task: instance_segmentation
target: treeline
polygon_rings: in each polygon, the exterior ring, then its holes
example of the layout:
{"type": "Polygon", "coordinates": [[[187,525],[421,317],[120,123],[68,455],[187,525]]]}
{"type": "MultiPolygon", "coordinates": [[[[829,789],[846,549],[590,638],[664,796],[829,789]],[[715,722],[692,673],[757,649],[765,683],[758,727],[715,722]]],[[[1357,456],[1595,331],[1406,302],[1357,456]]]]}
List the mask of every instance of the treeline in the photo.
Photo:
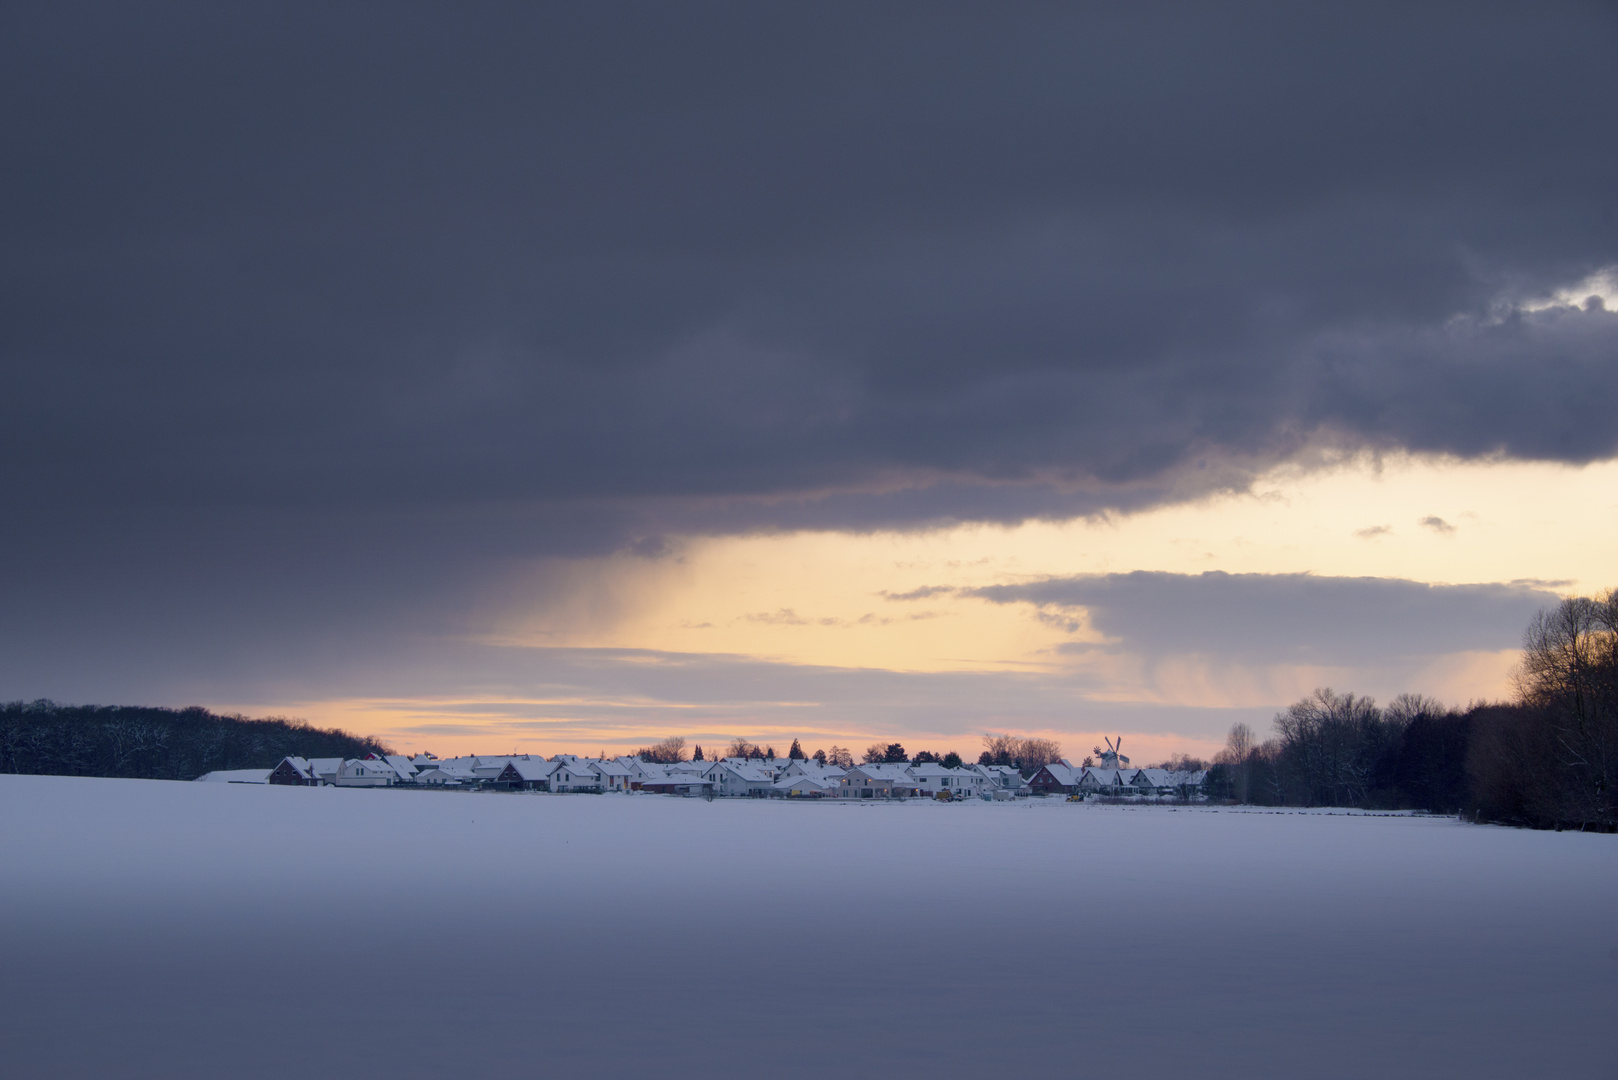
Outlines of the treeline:
{"type": "Polygon", "coordinates": [[[1236,724],[1209,775],[1209,796],[1262,805],[1335,806],[1420,809],[1437,813],[1459,813],[1474,820],[1545,828],[1618,829],[1618,591],[1594,598],[1573,598],[1537,616],[1527,630],[1515,701],[1450,709],[1429,698],[1403,694],[1383,709],[1368,698],[1321,689],[1276,716],[1274,737],[1260,744],[1247,725],[1236,724]]]}
{"type": "MultiPolygon", "coordinates": [[[[1044,766],[1061,759],[1062,746],[1051,740],[1002,734],[985,734],[982,740],[985,748],[976,761],[981,765],[1014,766],[1027,778],[1044,766]]],[[[876,742],[867,747],[861,760],[866,764],[913,764],[936,763],[948,768],[958,768],[965,762],[961,754],[951,751],[940,753],[924,750],[911,754],[899,743],[876,742]]],[[[649,763],[672,764],[688,760],[704,760],[704,751],[698,743],[693,754],[687,755],[685,737],[674,735],[636,751],[634,755],[649,763]]],[[[851,750],[834,745],[828,750],[818,749],[811,754],[805,753],[799,740],[794,738],[786,755],[790,760],[813,760],[820,764],[851,768],[856,762],[851,750]]],[[[773,759],[776,753],[774,746],[761,745],[743,737],[736,737],[718,756],[726,758],[773,759]]]]}
{"type": "Polygon", "coordinates": [[[237,715],[219,715],[199,707],[182,708],[60,705],[48,700],[0,704],[0,773],[190,780],[213,770],[272,768],[286,756],[353,758],[392,750],[377,740],[282,718],[252,719],[237,715]]]}

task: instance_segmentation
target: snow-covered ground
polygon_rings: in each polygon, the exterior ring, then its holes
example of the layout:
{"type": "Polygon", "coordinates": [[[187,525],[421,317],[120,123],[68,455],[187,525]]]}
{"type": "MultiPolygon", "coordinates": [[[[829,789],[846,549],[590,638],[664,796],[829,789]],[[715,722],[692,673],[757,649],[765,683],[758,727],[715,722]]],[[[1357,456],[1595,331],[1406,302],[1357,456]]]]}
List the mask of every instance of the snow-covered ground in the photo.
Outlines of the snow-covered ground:
{"type": "Polygon", "coordinates": [[[1208,1077],[1613,1077],[1618,1058],[1618,837],[1471,827],[1445,819],[1090,806],[1043,799],[1009,804],[809,804],[328,789],[1,776],[0,789],[0,1073],[10,1076],[834,1076],[1166,1075],[1208,1077]]]}

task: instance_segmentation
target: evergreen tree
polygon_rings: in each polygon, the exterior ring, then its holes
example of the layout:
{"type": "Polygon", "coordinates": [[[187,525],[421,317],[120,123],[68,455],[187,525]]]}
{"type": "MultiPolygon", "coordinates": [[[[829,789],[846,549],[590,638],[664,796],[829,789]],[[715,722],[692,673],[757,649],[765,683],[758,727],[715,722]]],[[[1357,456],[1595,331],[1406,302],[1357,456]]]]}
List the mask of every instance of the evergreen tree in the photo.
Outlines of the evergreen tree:
{"type": "Polygon", "coordinates": [[[697,761],[701,761],[705,760],[703,751],[700,744],[696,744],[693,760],[697,761]]]}
{"type": "Polygon", "coordinates": [[[953,769],[960,768],[963,763],[959,754],[952,751],[948,753],[942,758],[941,763],[944,767],[953,769]]]}
{"type": "Polygon", "coordinates": [[[790,747],[788,756],[790,760],[804,760],[805,756],[798,739],[794,738],[790,747]]]}
{"type": "Polygon", "coordinates": [[[827,764],[827,752],[823,749],[817,749],[811,758],[823,767],[827,764]]]}

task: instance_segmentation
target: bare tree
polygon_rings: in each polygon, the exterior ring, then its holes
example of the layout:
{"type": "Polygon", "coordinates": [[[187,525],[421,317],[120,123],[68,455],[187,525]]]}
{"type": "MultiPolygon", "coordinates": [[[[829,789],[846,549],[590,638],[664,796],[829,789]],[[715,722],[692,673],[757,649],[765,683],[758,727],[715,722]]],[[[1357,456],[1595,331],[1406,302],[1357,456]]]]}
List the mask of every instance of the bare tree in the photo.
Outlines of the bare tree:
{"type": "Polygon", "coordinates": [[[848,749],[833,745],[827,753],[827,763],[834,766],[845,769],[853,767],[854,763],[853,755],[848,749]]]}
{"type": "Polygon", "coordinates": [[[686,742],[682,736],[669,736],[653,746],[640,749],[635,755],[646,762],[669,764],[687,760],[685,748],[686,742]]]}
{"type": "Polygon", "coordinates": [[[1061,758],[1061,745],[1052,740],[1005,734],[984,734],[983,739],[985,749],[979,763],[1014,766],[1025,773],[1030,773],[1061,758]]]}
{"type": "Polygon", "coordinates": [[[749,759],[765,757],[764,749],[747,739],[738,736],[732,740],[725,753],[724,757],[749,759]]]}
{"type": "Polygon", "coordinates": [[[1618,824],[1618,684],[1618,589],[1593,598],[1574,597],[1536,616],[1526,631],[1522,664],[1514,676],[1519,698],[1538,730],[1524,733],[1517,752],[1528,755],[1522,767],[1536,769],[1542,774],[1528,779],[1529,812],[1537,818],[1564,824],[1618,824]]]}
{"type": "Polygon", "coordinates": [[[1247,804],[1251,798],[1252,757],[1257,745],[1257,741],[1253,731],[1246,723],[1238,722],[1231,727],[1227,735],[1226,745],[1216,758],[1216,763],[1225,767],[1225,772],[1229,780],[1229,797],[1238,803],[1247,804]]]}
{"type": "Polygon", "coordinates": [[[1221,756],[1222,760],[1233,762],[1245,761],[1257,745],[1257,740],[1253,731],[1246,723],[1238,722],[1231,727],[1227,735],[1225,751],[1221,756]]]}
{"type": "Polygon", "coordinates": [[[1419,717],[1443,716],[1448,714],[1450,710],[1437,699],[1414,693],[1402,693],[1391,700],[1381,711],[1384,719],[1403,728],[1419,717]]]}

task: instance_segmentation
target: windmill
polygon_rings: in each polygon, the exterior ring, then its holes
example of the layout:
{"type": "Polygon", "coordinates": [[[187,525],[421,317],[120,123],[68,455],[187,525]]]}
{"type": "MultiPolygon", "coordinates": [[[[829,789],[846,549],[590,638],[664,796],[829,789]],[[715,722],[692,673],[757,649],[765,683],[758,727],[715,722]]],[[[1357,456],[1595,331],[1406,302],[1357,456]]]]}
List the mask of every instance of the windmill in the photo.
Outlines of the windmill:
{"type": "Polygon", "coordinates": [[[1115,769],[1129,764],[1129,758],[1121,755],[1121,735],[1114,740],[1104,737],[1107,749],[1104,751],[1096,747],[1094,751],[1100,757],[1101,767],[1115,769]]]}

